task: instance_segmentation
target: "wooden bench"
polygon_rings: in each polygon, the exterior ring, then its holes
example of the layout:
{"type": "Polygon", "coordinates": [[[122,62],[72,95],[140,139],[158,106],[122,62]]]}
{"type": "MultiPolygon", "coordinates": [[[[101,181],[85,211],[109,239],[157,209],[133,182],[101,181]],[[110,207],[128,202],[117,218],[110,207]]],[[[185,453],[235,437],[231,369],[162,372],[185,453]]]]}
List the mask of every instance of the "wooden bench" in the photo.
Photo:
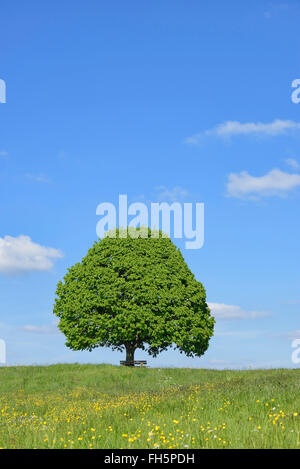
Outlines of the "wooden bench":
{"type": "Polygon", "coordinates": [[[125,366],[134,366],[145,367],[147,365],[147,361],[145,360],[139,360],[129,361],[124,360],[120,361],[120,365],[125,366]]]}

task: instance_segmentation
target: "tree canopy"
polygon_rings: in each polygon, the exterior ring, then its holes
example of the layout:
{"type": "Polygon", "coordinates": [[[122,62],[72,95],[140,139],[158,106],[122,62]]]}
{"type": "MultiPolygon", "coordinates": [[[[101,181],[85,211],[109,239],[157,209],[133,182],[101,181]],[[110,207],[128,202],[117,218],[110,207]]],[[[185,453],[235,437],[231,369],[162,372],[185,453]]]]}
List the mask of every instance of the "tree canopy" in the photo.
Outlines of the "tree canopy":
{"type": "Polygon", "coordinates": [[[110,347],[115,350],[126,350],[126,360],[133,361],[135,350],[139,348],[154,356],[171,346],[188,356],[200,356],[207,350],[214,328],[214,322],[207,304],[205,289],[189,269],[180,251],[172,242],[170,238],[160,235],[156,238],[151,237],[151,229],[147,238],[121,237],[118,229],[115,238],[107,237],[95,242],[81,262],[69,268],[64,280],[59,282],[57,286],[54,314],[59,317],[59,328],[65,335],[67,340],[66,345],[73,350],[91,350],[99,346],[110,347]]]}

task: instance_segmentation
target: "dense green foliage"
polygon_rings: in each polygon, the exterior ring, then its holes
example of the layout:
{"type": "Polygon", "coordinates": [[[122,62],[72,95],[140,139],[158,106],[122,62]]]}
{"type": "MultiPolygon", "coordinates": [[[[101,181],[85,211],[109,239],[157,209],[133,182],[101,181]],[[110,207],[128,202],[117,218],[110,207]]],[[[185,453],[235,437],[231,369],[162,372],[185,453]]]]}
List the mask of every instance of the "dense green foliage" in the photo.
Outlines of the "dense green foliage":
{"type": "Polygon", "coordinates": [[[180,251],[169,238],[161,236],[153,238],[149,229],[149,236],[145,238],[120,237],[118,230],[115,238],[106,237],[94,244],[82,261],[70,268],[63,281],[58,283],[56,292],[57,296],[54,312],[59,318],[59,327],[67,339],[66,345],[74,350],[91,350],[98,346],[104,346],[119,350],[126,348],[126,358],[131,361],[137,348],[146,350],[152,357],[172,346],[189,356],[200,356],[207,350],[210,339],[213,333],[214,321],[207,306],[205,290],[202,284],[197,281],[185,262],[180,251]]]}

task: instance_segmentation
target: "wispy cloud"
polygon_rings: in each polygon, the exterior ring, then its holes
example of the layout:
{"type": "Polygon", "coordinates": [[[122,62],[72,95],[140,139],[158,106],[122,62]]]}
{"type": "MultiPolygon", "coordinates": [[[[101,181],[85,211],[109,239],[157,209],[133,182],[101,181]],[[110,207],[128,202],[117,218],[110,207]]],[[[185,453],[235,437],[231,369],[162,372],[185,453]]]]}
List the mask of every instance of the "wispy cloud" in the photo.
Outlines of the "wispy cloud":
{"type": "Polygon", "coordinates": [[[170,201],[172,202],[183,199],[189,195],[189,192],[185,189],[179,186],[176,186],[172,188],[168,189],[168,188],[164,186],[160,186],[155,188],[157,192],[157,199],[160,201],[170,201]]]}
{"type": "Polygon", "coordinates": [[[243,171],[239,173],[231,173],[228,178],[228,181],[226,186],[227,190],[227,195],[231,197],[256,199],[263,196],[286,196],[288,192],[299,186],[300,186],[300,174],[291,174],[277,169],[273,169],[266,174],[258,177],[252,176],[246,171],[243,171]]]}
{"type": "Polygon", "coordinates": [[[272,334],[271,336],[279,338],[288,338],[289,340],[293,340],[299,338],[300,340],[300,329],[298,330],[291,331],[276,333],[277,334],[272,334]]]}
{"type": "Polygon", "coordinates": [[[38,175],[33,174],[29,173],[28,173],[24,175],[26,176],[25,177],[30,180],[40,183],[49,183],[50,181],[48,177],[47,176],[42,174],[38,175]]]}
{"type": "Polygon", "coordinates": [[[300,122],[296,122],[291,120],[283,120],[277,119],[270,123],[254,122],[242,123],[238,121],[227,121],[216,126],[215,127],[196,134],[186,139],[186,143],[194,144],[198,144],[204,136],[212,136],[224,138],[241,135],[245,136],[248,135],[255,135],[276,136],[286,134],[292,131],[300,131],[300,122]]]}
{"type": "Polygon", "coordinates": [[[262,336],[266,336],[268,335],[266,331],[264,330],[231,330],[229,331],[225,331],[215,332],[215,337],[230,337],[234,338],[250,340],[254,340],[262,336]]]}
{"type": "Polygon", "coordinates": [[[290,6],[288,3],[284,2],[278,3],[272,2],[269,4],[269,8],[264,13],[265,18],[268,20],[270,20],[274,15],[278,14],[278,13],[282,15],[286,10],[287,12],[290,6]]]}
{"type": "Polygon", "coordinates": [[[27,325],[23,326],[23,330],[26,332],[40,334],[55,334],[59,333],[59,331],[56,324],[51,324],[53,325],[45,325],[41,326],[33,325],[27,325]]]}
{"type": "Polygon", "coordinates": [[[8,156],[8,152],[4,150],[1,150],[0,153],[0,157],[3,157],[8,156]]]}
{"type": "Polygon", "coordinates": [[[29,236],[21,235],[17,237],[7,236],[0,238],[0,273],[11,275],[12,274],[22,273],[30,271],[49,271],[53,266],[54,260],[63,257],[63,253],[57,249],[49,247],[45,247],[33,242],[29,236]]]}
{"type": "Polygon", "coordinates": [[[230,362],[226,360],[214,358],[210,358],[212,359],[207,359],[207,363],[212,364],[210,365],[222,366],[226,366],[227,364],[228,368],[230,364],[231,366],[231,362],[230,362]]]}
{"type": "Polygon", "coordinates": [[[286,160],[285,158],[285,163],[293,169],[296,170],[300,169],[300,165],[297,160],[296,160],[292,158],[287,158],[286,160]]]}
{"type": "Polygon", "coordinates": [[[234,305],[230,305],[221,303],[217,303],[209,302],[208,305],[212,312],[212,314],[216,319],[231,320],[255,319],[263,317],[270,316],[272,313],[265,311],[249,311],[243,310],[240,306],[234,305]]]}

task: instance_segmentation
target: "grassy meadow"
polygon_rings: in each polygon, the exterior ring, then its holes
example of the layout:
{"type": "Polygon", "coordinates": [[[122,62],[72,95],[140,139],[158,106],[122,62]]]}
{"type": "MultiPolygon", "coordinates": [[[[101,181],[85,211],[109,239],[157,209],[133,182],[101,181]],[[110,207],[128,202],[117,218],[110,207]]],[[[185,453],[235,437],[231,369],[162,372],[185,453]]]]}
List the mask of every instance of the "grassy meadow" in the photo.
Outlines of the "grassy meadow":
{"type": "Polygon", "coordinates": [[[106,365],[79,365],[75,364],[43,367],[0,367],[0,448],[129,448],[170,449],[193,448],[300,448],[300,370],[283,370],[220,371],[197,369],[169,369],[129,368],[106,365]]]}

